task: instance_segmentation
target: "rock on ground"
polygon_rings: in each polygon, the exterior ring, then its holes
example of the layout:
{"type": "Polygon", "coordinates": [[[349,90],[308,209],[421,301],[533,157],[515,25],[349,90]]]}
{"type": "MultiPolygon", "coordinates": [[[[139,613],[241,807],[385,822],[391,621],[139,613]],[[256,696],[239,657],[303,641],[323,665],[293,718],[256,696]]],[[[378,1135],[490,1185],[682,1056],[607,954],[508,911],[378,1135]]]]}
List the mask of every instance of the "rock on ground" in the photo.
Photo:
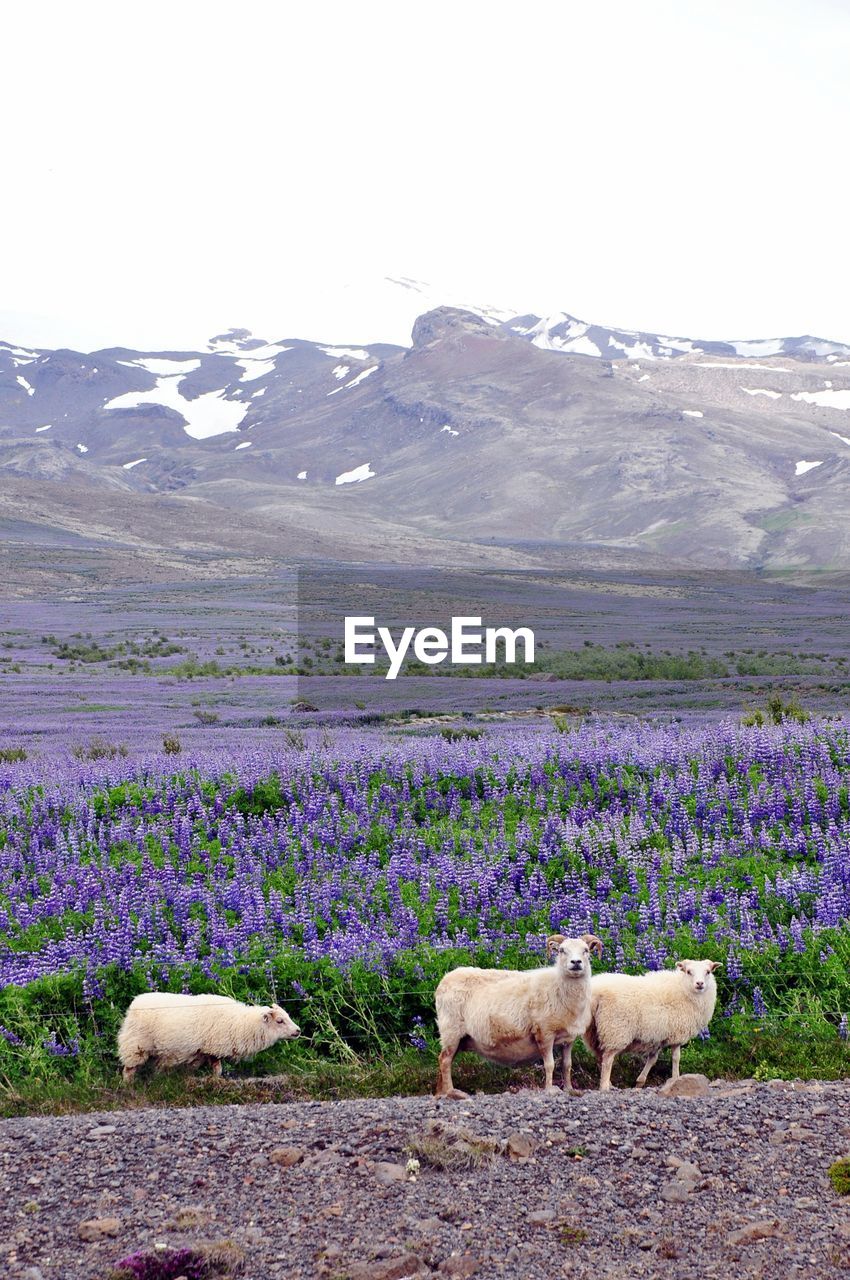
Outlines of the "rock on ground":
{"type": "Polygon", "coordinates": [[[826,1177],[829,1164],[850,1151],[850,1087],[850,1081],[832,1084],[715,1084],[701,1097],[663,1097],[658,1090],[621,1090],[570,1097],[527,1091],[452,1102],[418,1098],[142,1110],[0,1121],[0,1273],[19,1280],[98,1280],[130,1252],[230,1240],[244,1251],[246,1280],[437,1277],[603,1280],[661,1277],[671,1280],[826,1279],[850,1275],[850,1198],[838,1198],[826,1177]],[[427,1161],[436,1135],[449,1143],[454,1163],[442,1170],[427,1161]],[[408,1162],[408,1143],[423,1137],[418,1164],[408,1162]],[[469,1168],[456,1163],[465,1142],[471,1151],[469,1168]]]}

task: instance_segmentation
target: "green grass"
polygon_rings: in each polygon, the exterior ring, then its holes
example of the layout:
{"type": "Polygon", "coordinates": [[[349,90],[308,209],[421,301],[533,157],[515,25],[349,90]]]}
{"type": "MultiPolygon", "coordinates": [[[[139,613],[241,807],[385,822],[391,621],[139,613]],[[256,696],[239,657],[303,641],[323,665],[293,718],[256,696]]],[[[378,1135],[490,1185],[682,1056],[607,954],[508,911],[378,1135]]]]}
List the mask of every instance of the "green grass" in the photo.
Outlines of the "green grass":
{"type": "MultiPolygon", "coordinates": [[[[109,1054],[66,1079],[39,1071],[12,1079],[7,1072],[0,1072],[0,1117],[175,1106],[217,1105],[253,1102],[289,1102],[426,1095],[432,1094],[437,1076],[436,1054],[391,1044],[383,1054],[329,1055],[302,1043],[278,1046],[216,1079],[204,1071],[141,1072],[132,1086],[122,1086],[117,1058],[109,1054]]],[[[682,1050],[681,1072],[700,1072],[712,1078],[840,1079],[850,1075],[850,1046],[837,1038],[792,1037],[780,1029],[770,1030],[738,1028],[734,1039],[693,1041],[682,1050]]],[[[453,1070],[455,1084],[468,1092],[502,1092],[542,1086],[542,1066],[506,1069],[467,1053],[458,1055],[453,1070]]],[[[573,1055],[573,1083],[577,1089],[596,1090],[599,1076],[591,1054],[578,1044],[573,1055]]],[[[615,1063],[613,1086],[630,1089],[641,1067],[638,1059],[625,1054],[615,1063]]],[[[650,1076],[649,1087],[662,1083],[670,1075],[670,1054],[665,1051],[650,1076]]]]}

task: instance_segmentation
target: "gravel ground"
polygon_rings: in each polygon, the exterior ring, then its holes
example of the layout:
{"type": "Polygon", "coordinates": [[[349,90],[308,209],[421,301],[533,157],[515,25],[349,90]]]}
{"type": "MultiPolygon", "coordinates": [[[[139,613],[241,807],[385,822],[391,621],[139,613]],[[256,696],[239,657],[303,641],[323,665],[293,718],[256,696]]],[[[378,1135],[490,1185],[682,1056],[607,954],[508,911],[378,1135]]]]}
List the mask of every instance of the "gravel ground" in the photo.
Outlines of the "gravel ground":
{"type": "Polygon", "coordinates": [[[565,1097],[535,1091],[474,1097],[466,1102],[413,1098],[144,1110],[0,1121],[0,1273],[25,1280],[85,1280],[107,1276],[117,1260],[138,1250],[158,1252],[228,1239],[244,1250],[244,1278],[319,1277],[354,1280],[397,1280],[409,1276],[510,1276],[522,1280],[659,1277],[681,1280],[847,1276],[850,1271],[850,1198],[836,1196],[826,1174],[831,1162],[850,1151],[850,1082],[715,1084],[702,1097],[664,1097],[656,1089],[565,1097]],[[434,1159],[474,1162],[473,1168],[407,1168],[408,1143],[424,1140],[434,1159]]]}

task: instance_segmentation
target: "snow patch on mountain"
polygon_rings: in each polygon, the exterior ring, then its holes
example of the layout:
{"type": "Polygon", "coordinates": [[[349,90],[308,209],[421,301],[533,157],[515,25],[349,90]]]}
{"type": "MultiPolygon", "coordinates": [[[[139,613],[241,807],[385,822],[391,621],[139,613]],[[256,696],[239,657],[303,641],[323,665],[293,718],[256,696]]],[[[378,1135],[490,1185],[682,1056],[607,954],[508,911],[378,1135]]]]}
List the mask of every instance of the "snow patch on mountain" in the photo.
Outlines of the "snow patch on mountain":
{"type": "Polygon", "coordinates": [[[118,410],[135,408],[143,404],[158,404],[171,409],[182,415],[185,420],[185,432],[195,439],[202,439],[237,430],[248,411],[250,405],[224,399],[224,390],[212,391],[189,400],[182,396],[179,387],[184,375],[159,376],[156,387],[148,391],[124,393],[106,402],[103,410],[118,410]]]}
{"type": "Polygon", "coordinates": [[[325,354],[333,357],[339,359],[365,360],[369,358],[369,352],[359,348],[333,347],[320,347],[319,349],[325,354]]]}
{"type": "Polygon", "coordinates": [[[820,406],[842,410],[850,410],[850,389],[843,389],[839,390],[825,390],[817,392],[802,392],[792,393],[791,398],[797,401],[802,401],[820,406]]]}
{"type": "Polygon", "coordinates": [[[356,376],[356,377],[346,384],[346,389],[354,388],[358,385],[378,369],[379,365],[374,365],[364,370],[356,376]]]}
{"type": "Polygon", "coordinates": [[[773,399],[781,398],[782,393],[772,390],[764,388],[751,388],[740,386],[742,391],[751,396],[764,396],[773,399]]]}
{"type": "Polygon", "coordinates": [[[823,460],[817,461],[811,461],[801,460],[796,463],[795,470],[795,476],[800,476],[817,467],[823,464],[823,460]]]}
{"type": "Polygon", "coordinates": [[[237,359],[236,364],[241,367],[244,371],[241,376],[240,381],[244,383],[255,380],[271,373],[275,367],[275,363],[274,359],[262,360],[237,359]]]}
{"type": "Polygon", "coordinates": [[[18,374],[16,380],[19,385],[26,390],[28,395],[31,396],[35,394],[35,390],[27,380],[22,376],[18,374]]]}
{"type": "Polygon", "coordinates": [[[153,375],[163,377],[181,375],[185,375],[194,371],[201,367],[201,359],[179,360],[175,358],[168,358],[140,357],[132,361],[119,361],[117,362],[128,367],[141,367],[153,375]]]}
{"type": "Polygon", "coordinates": [[[731,344],[739,356],[746,357],[765,357],[782,354],[784,349],[783,339],[767,339],[765,340],[743,341],[736,341],[731,344]]]}
{"type": "Polygon", "coordinates": [[[8,343],[4,341],[0,341],[0,355],[5,354],[10,356],[19,358],[15,363],[31,362],[38,359],[39,353],[8,343]]]}
{"type": "Polygon", "coordinates": [[[351,483],[358,483],[373,477],[377,474],[371,470],[371,464],[368,462],[347,472],[342,473],[336,477],[335,484],[339,486],[351,483]]]}
{"type": "Polygon", "coordinates": [[[128,470],[132,469],[141,464],[147,461],[147,458],[141,458],[122,464],[124,470],[128,470]]]}

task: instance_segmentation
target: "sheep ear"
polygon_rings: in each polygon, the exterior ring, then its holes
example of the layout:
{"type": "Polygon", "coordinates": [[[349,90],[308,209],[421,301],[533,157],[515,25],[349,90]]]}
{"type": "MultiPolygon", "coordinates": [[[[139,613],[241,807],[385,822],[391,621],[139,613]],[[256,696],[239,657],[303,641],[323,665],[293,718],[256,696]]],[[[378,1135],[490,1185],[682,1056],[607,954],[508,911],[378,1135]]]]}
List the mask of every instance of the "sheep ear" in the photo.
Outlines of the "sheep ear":
{"type": "Polygon", "coordinates": [[[592,934],[587,933],[582,935],[584,941],[591,951],[596,953],[597,955],[601,955],[603,951],[603,943],[598,937],[592,934]]]}
{"type": "Polygon", "coordinates": [[[546,954],[550,958],[565,939],[565,935],[557,933],[549,936],[546,942],[546,954]]]}
{"type": "Polygon", "coordinates": [[[676,963],[676,969],[685,972],[687,965],[687,961],[681,960],[676,963]]]}
{"type": "Polygon", "coordinates": [[[713,973],[717,968],[722,967],[722,962],[714,961],[708,963],[709,970],[713,973]]]}
{"type": "Polygon", "coordinates": [[[271,1018],[271,1012],[267,1009],[263,1014],[262,1021],[267,1024],[271,1018]]]}

